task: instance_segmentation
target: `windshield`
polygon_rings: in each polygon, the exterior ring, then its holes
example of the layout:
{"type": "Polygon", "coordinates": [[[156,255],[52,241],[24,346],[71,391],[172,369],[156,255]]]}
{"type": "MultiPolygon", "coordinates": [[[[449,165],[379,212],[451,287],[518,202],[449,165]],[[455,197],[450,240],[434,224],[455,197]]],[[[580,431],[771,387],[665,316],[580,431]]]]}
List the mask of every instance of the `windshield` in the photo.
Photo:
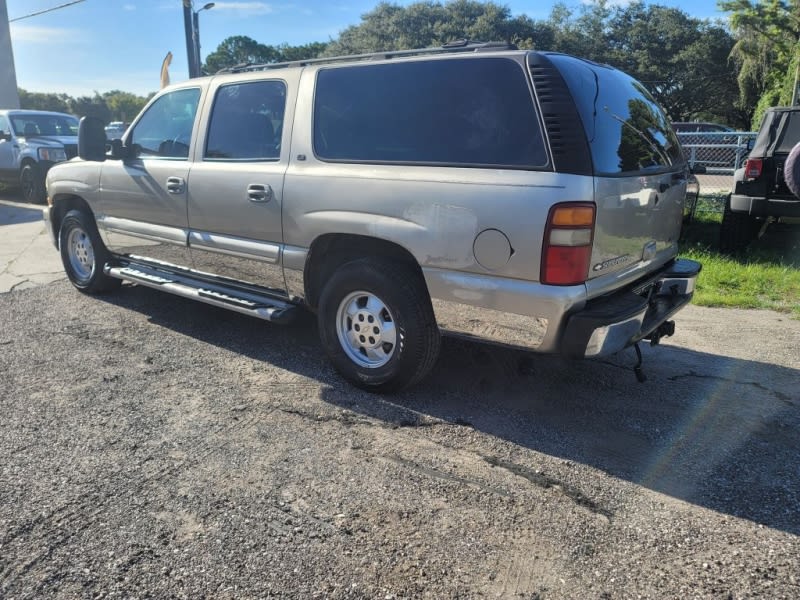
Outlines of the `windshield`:
{"type": "Polygon", "coordinates": [[[67,115],[25,114],[10,115],[12,126],[16,135],[25,137],[38,136],[77,136],[78,130],[78,119],[67,115]]]}

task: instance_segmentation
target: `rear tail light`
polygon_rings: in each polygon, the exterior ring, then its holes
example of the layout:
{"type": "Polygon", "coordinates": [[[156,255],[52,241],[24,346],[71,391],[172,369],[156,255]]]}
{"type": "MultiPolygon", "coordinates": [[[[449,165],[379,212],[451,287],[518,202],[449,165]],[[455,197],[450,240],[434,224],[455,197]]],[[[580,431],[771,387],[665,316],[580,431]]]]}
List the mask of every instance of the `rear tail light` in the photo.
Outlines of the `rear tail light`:
{"type": "Polygon", "coordinates": [[[754,180],[760,177],[762,172],[763,166],[762,159],[750,159],[750,158],[746,160],[745,167],[745,179],[750,180],[754,180]]]}
{"type": "Polygon", "coordinates": [[[593,203],[559,203],[550,209],[546,226],[543,246],[541,272],[541,283],[553,285],[572,285],[582,283],[586,280],[590,263],[596,208],[593,203]]]}

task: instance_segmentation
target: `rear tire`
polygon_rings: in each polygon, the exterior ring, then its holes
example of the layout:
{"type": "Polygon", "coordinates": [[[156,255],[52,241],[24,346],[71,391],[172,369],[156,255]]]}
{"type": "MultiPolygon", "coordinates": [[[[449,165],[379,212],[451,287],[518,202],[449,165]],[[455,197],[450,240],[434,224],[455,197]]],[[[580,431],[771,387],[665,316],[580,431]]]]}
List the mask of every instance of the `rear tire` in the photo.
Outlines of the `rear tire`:
{"type": "Polygon", "coordinates": [[[427,291],[419,274],[404,265],[391,261],[371,259],[360,259],[344,264],[336,270],[324,287],[319,301],[318,320],[322,344],[332,363],[342,376],[356,386],[372,392],[388,393],[398,391],[416,383],[429,373],[436,361],[440,346],[440,335],[427,291]]]}
{"type": "Polygon", "coordinates": [[[33,204],[44,204],[46,197],[46,193],[44,179],[38,166],[32,163],[28,163],[21,168],[20,175],[20,186],[23,198],[27,202],[33,204]]]}
{"type": "Polygon", "coordinates": [[[784,165],[784,179],[787,186],[792,193],[800,200],[800,142],[793,147],[784,165]]]}
{"type": "Polygon", "coordinates": [[[762,225],[760,221],[748,214],[733,212],[730,207],[730,194],[726,199],[720,231],[720,235],[719,246],[722,253],[730,254],[738,252],[746,248],[751,242],[757,238],[762,225]]]}
{"type": "Polygon", "coordinates": [[[118,288],[121,284],[121,280],[107,276],[103,271],[103,267],[112,258],[99,235],[93,218],[83,210],[71,210],[65,216],[61,224],[59,232],[59,247],[66,274],[74,286],[80,291],[91,294],[107,292],[118,288]]]}

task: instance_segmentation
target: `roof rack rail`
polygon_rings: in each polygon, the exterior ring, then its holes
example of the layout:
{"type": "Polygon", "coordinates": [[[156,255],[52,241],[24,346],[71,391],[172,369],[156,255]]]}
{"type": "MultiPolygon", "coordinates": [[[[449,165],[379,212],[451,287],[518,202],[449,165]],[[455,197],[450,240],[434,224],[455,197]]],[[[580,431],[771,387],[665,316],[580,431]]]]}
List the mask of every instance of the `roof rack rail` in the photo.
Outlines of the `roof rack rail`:
{"type": "Polygon", "coordinates": [[[247,63],[236,65],[219,70],[216,74],[233,73],[278,69],[292,67],[299,67],[316,64],[376,60],[384,60],[401,57],[431,54],[441,54],[465,52],[480,52],[510,50],[518,50],[517,46],[513,44],[504,42],[484,42],[461,39],[449,42],[439,47],[432,47],[420,49],[391,51],[317,58],[277,63],[263,63],[259,64],[247,63]]]}

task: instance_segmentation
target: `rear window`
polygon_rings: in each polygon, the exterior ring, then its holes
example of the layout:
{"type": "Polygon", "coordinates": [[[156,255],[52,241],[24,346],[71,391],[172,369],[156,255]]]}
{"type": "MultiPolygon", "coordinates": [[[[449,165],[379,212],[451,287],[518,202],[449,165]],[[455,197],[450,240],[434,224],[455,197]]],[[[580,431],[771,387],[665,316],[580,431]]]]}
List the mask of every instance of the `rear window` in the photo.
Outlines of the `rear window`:
{"type": "Polygon", "coordinates": [[[391,163],[416,163],[464,166],[505,166],[515,168],[542,168],[548,161],[528,82],[521,66],[513,60],[496,58],[436,60],[323,69],[318,72],[314,109],[314,152],[320,159],[332,161],[391,163]]]}
{"type": "Polygon", "coordinates": [[[597,175],[614,176],[666,170],[685,162],[679,143],[665,114],[641,83],[620,71],[563,55],[549,56],[562,74],[574,98],[590,143],[594,168],[597,175]]]}
{"type": "Polygon", "coordinates": [[[767,110],[763,116],[756,140],[749,156],[762,157],[777,153],[789,153],[794,146],[800,141],[800,111],[782,110],[767,110]]]}
{"type": "Polygon", "coordinates": [[[796,144],[800,142],[800,112],[786,112],[786,121],[782,128],[781,135],[776,148],[776,152],[781,153],[789,153],[796,144]]]}

